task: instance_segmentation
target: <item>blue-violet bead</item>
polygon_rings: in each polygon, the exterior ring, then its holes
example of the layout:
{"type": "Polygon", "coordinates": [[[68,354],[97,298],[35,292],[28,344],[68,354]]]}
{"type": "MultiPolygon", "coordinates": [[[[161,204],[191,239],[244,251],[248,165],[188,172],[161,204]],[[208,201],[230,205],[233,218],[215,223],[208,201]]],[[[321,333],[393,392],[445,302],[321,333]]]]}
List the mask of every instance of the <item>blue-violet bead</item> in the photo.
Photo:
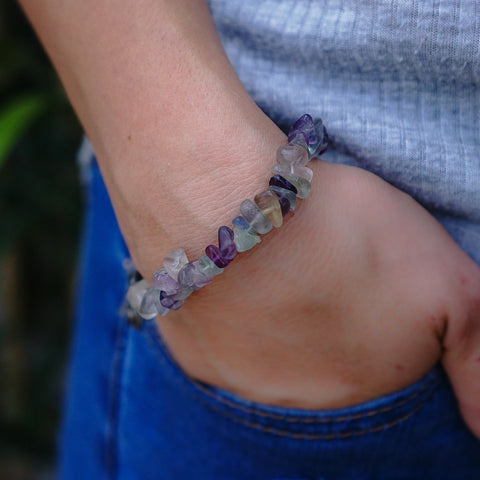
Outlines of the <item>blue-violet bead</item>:
{"type": "Polygon", "coordinates": [[[298,192],[296,187],[290,182],[285,178],[282,176],[277,174],[271,177],[269,183],[270,186],[277,186],[291,191],[295,194],[299,193],[298,192]]]}
{"type": "Polygon", "coordinates": [[[235,226],[240,228],[244,230],[248,230],[252,228],[245,218],[241,216],[237,216],[232,220],[232,224],[235,226]]]}

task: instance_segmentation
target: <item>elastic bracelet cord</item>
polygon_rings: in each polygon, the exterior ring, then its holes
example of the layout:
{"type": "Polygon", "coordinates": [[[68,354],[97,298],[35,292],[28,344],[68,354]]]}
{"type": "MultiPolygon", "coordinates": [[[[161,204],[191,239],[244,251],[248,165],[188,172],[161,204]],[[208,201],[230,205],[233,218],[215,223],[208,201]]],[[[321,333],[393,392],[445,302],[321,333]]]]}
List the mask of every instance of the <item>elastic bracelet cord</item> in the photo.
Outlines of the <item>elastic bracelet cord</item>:
{"type": "Polygon", "coordinates": [[[218,231],[218,245],[208,245],[205,250],[205,255],[194,261],[189,261],[183,248],[174,249],[166,255],[163,261],[163,268],[155,271],[152,284],[143,279],[130,264],[130,284],[126,296],[130,318],[138,316],[149,321],[159,315],[165,316],[170,310],[178,310],[192,293],[209,284],[215,276],[221,274],[238,253],[249,250],[262,241],[260,236],[282,225],[284,217],[291,211],[295,210],[297,198],[304,199],[310,194],[313,171],[306,166],[309,161],[323,153],[328,146],[328,136],[322,121],[318,119],[314,121],[310,115],[304,114],[291,127],[288,134],[288,144],[278,148],[276,155],[277,163],[273,168],[273,175],[270,179],[268,188],[255,196],[254,201],[247,199],[240,204],[240,215],[232,219],[232,228],[222,225],[218,231]]]}

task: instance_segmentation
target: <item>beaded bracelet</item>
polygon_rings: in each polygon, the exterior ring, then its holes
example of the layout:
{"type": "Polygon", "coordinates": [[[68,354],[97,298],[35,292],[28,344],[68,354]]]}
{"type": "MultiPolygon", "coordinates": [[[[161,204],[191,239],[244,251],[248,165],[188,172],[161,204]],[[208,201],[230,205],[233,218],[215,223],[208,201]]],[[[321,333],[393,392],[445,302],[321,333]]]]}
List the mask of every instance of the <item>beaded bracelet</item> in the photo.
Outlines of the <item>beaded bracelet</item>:
{"type": "Polygon", "coordinates": [[[171,310],[178,310],[192,293],[210,283],[215,276],[223,272],[225,267],[233,260],[237,253],[249,250],[262,241],[259,235],[267,234],[274,227],[278,228],[289,211],[295,210],[297,198],[304,199],[310,194],[313,171],[305,166],[311,159],[320,155],[327,149],[328,137],[325,127],[320,119],[314,121],[310,115],[304,114],[291,127],[288,134],[288,144],[280,147],[276,153],[277,163],[273,168],[274,175],[270,178],[268,189],[256,195],[253,201],[246,199],[240,205],[240,215],[234,218],[232,222],[233,230],[227,226],[221,226],[218,231],[218,245],[208,245],[205,250],[205,255],[190,263],[184,250],[180,248],[173,250],[166,255],[163,261],[163,268],[154,272],[152,285],[134,275],[126,295],[130,316],[137,315],[147,320],[153,319],[158,315],[165,315],[171,310]]]}

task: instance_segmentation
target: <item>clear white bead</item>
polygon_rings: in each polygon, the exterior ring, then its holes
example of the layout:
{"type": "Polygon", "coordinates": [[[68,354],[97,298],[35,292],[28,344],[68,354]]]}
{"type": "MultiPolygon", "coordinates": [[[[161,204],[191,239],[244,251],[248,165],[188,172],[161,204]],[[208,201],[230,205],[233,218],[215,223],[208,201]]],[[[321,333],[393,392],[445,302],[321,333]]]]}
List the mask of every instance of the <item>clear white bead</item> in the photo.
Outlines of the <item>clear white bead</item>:
{"type": "Polygon", "coordinates": [[[277,164],[273,167],[272,171],[276,174],[280,175],[286,178],[286,175],[290,175],[292,176],[304,178],[306,180],[311,183],[313,176],[313,172],[310,168],[302,166],[298,166],[293,164],[287,165],[289,164],[277,164]]]}
{"type": "Polygon", "coordinates": [[[178,274],[182,267],[188,263],[188,259],[186,253],[182,248],[178,248],[168,253],[164,258],[163,264],[165,269],[170,276],[176,281],[178,280],[178,274]]]}
{"type": "Polygon", "coordinates": [[[308,153],[306,149],[300,146],[296,145],[283,145],[277,149],[276,156],[278,163],[288,165],[305,166],[308,161],[308,153]]]}
{"type": "Polygon", "coordinates": [[[151,286],[145,293],[140,306],[138,310],[138,314],[143,318],[147,320],[151,320],[159,313],[158,308],[159,304],[162,308],[162,312],[165,307],[161,306],[159,301],[160,291],[151,286]]]}
{"type": "Polygon", "coordinates": [[[128,302],[133,309],[138,312],[141,306],[143,298],[149,287],[148,282],[144,279],[131,285],[128,289],[126,297],[128,302]]]}

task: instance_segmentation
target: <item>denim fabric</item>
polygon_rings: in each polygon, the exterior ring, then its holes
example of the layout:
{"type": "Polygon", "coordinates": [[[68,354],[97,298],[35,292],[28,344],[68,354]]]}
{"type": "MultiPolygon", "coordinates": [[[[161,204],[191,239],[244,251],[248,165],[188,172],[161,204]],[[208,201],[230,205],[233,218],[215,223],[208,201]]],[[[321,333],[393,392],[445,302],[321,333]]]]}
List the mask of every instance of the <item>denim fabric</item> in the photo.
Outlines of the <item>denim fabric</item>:
{"type": "Polygon", "coordinates": [[[461,246],[480,264],[480,0],[322,0],[209,0],[214,21],[230,60],[247,90],[267,114],[280,125],[288,125],[305,112],[322,117],[333,141],[324,159],[366,168],[413,196],[437,217],[461,246]]]}
{"type": "Polygon", "coordinates": [[[91,162],[89,176],[89,198],[84,241],[76,328],[60,453],[59,478],[67,480],[85,479],[120,480],[263,480],[462,479],[480,478],[480,442],[471,435],[460,418],[451,389],[441,369],[437,367],[415,384],[399,392],[353,407],[330,411],[309,411],[265,406],[244,400],[230,393],[193,381],[182,372],[170,354],[153,322],[145,322],[139,327],[130,325],[122,313],[121,307],[127,284],[121,261],[128,255],[97,166],[91,162]]]}

